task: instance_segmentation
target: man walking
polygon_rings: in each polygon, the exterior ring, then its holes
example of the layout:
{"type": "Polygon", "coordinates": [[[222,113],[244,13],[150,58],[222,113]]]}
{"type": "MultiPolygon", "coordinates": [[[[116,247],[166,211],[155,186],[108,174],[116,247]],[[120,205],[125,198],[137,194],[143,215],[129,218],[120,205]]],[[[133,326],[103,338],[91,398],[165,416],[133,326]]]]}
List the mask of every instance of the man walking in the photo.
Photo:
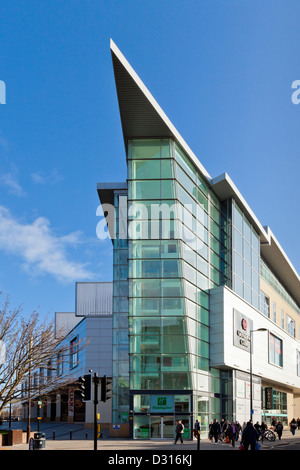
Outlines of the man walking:
{"type": "Polygon", "coordinates": [[[221,428],[220,424],[217,419],[215,419],[211,426],[211,433],[214,438],[215,441],[214,444],[217,444],[219,437],[219,436],[221,432],[221,428]]]}
{"type": "Polygon", "coordinates": [[[180,439],[182,445],[183,443],[183,438],[184,426],[181,420],[179,420],[176,427],[175,431],[176,435],[174,444],[177,444],[178,439],[180,439]]]}

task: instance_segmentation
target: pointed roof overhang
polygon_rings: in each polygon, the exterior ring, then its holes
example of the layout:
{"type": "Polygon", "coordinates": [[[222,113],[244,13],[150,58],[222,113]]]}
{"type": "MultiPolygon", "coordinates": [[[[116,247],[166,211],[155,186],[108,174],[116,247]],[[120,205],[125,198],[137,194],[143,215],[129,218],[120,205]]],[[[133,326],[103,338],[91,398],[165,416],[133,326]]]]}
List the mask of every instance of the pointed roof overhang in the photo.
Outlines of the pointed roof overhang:
{"type": "Polygon", "coordinates": [[[119,108],[124,141],[127,154],[127,144],[129,139],[134,138],[173,138],[184,151],[185,151],[202,174],[210,181],[211,177],[202,165],[179,133],[168,118],[124,56],[112,40],[110,44],[119,108]]]}

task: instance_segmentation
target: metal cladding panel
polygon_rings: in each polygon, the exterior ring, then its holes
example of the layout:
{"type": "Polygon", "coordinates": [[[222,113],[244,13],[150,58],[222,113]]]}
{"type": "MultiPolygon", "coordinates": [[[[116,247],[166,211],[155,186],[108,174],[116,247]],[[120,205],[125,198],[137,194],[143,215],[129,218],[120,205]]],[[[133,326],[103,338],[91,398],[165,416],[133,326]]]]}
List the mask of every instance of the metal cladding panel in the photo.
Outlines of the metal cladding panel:
{"type": "Polygon", "coordinates": [[[65,335],[73,329],[81,320],[77,318],[76,317],[74,312],[55,312],[55,333],[56,337],[64,336],[65,335]]]}
{"type": "Polygon", "coordinates": [[[113,307],[113,282],[77,282],[76,285],[76,306],[75,310],[76,316],[111,316],[113,307]]]}

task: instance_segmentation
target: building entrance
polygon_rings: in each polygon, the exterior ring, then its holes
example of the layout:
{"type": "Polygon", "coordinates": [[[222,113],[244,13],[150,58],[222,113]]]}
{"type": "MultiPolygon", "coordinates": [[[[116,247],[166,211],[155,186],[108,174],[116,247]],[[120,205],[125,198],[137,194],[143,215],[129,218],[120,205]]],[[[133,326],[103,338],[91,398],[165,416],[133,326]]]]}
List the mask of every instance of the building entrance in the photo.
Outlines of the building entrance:
{"type": "Polygon", "coordinates": [[[174,439],[175,429],[174,420],[174,416],[151,416],[150,419],[150,438],[153,439],[174,439]]]}

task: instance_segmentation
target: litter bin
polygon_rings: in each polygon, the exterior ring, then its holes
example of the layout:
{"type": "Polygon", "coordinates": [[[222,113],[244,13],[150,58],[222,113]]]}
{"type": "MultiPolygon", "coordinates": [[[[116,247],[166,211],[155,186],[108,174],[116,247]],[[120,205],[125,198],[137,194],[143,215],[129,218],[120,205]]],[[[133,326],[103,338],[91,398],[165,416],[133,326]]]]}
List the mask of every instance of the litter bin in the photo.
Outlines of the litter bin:
{"type": "Polygon", "coordinates": [[[46,437],[45,433],[43,433],[37,432],[39,433],[34,433],[34,450],[44,449],[45,447],[46,437]]]}

